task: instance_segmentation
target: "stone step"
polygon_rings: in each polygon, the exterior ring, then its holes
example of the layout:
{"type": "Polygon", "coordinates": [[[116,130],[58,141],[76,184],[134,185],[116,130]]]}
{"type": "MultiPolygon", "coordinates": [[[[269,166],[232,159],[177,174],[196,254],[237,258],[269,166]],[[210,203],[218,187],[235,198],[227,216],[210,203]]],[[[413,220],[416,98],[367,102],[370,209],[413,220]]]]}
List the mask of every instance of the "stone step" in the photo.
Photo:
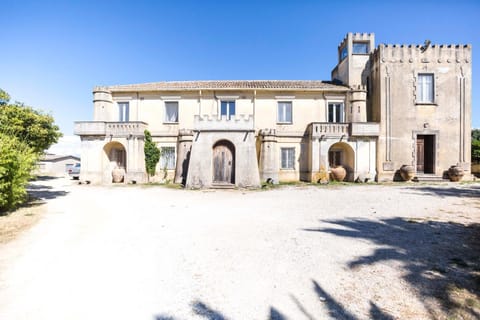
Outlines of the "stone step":
{"type": "Polygon", "coordinates": [[[446,179],[445,179],[441,176],[436,175],[432,174],[420,174],[422,175],[418,175],[413,178],[413,181],[420,182],[447,182],[450,180],[446,179]]]}
{"type": "Polygon", "coordinates": [[[211,188],[214,189],[234,189],[235,187],[235,185],[234,184],[226,183],[212,183],[211,188]]]}

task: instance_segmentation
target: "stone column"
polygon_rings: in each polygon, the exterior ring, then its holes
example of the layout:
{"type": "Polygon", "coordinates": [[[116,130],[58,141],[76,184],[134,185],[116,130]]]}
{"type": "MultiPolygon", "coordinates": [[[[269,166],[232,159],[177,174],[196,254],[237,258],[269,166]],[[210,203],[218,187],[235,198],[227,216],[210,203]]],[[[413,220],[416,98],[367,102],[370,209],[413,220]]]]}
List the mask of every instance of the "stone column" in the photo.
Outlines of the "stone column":
{"type": "Polygon", "coordinates": [[[174,183],[180,183],[185,185],[187,177],[192,144],[193,138],[193,130],[180,129],[179,131],[177,149],[177,156],[175,176],[174,183]]]}
{"type": "Polygon", "coordinates": [[[274,183],[279,183],[279,170],[278,166],[279,160],[277,154],[277,142],[276,133],[275,129],[263,129],[265,130],[260,130],[259,134],[261,139],[261,143],[259,164],[260,178],[261,182],[270,181],[274,183]]]}

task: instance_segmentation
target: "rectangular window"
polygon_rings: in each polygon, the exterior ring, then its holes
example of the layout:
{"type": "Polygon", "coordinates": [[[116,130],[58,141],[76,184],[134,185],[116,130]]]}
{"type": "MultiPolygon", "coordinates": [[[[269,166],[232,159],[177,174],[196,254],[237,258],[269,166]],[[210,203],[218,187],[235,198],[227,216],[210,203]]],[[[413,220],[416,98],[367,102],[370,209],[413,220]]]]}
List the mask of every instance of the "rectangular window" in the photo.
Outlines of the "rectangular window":
{"type": "Polygon", "coordinates": [[[345,46],[341,49],[340,54],[340,61],[341,61],[346,58],[348,54],[347,47],[348,46],[345,46]]]}
{"type": "Polygon", "coordinates": [[[335,102],[337,103],[328,103],[328,122],[338,122],[336,123],[344,122],[344,104],[339,102],[335,102]]]}
{"type": "Polygon", "coordinates": [[[354,42],[353,45],[352,50],[352,54],[368,54],[368,43],[364,42],[354,42]]]}
{"type": "Polygon", "coordinates": [[[232,118],[230,117],[235,115],[235,101],[221,101],[221,108],[220,113],[222,117],[224,116],[229,120],[232,118]]]}
{"type": "Polygon", "coordinates": [[[422,103],[434,103],[434,75],[432,74],[418,74],[418,84],[417,91],[418,89],[417,96],[417,102],[422,103]]]}
{"type": "Polygon", "coordinates": [[[161,147],[160,168],[162,169],[166,168],[167,169],[175,169],[175,147],[161,147]]]}
{"type": "Polygon", "coordinates": [[[176,101],[172,101],[174,102],[165,102],[165,122],[168,123],[178,123],[178,102],[176,101]]]}
{"type": "Polygon", "coordinates": [[[295,164],[295,148],[281,148],[281,169],[295,169],[294,162],[295,164]]]}
{"type": "Polygon", "coordinates": [[[119,121],[122,122],[128,122],[129,120],[129,102],[120,102],[118,103],[119,111],[119,121]]]}
{"type": "Polygon", "coordinates": [[[292,123],[292,102],[278,102],[277,122],[280,123],[292,123]]]}

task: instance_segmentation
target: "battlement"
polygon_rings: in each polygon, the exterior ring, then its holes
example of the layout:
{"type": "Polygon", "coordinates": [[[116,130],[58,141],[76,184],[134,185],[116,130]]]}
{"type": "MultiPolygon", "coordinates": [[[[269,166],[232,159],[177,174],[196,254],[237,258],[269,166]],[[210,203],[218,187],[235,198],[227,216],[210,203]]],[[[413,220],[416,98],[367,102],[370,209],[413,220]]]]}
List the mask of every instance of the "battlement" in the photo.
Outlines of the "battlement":
{"type": "Polygon", "coordinates": [[[93,92],[94,94],[98,92],[109,93],[111,93],[109,89],[107,88],[109,87],[103,86],[96,86],[93,88],[93,92]]]}
{"type": "Polygon", "coordinates": [[[266,128],[265,129],[261,129],[259,132],[260,135],[265,136],[275,136],[276,134],[276,129],[272,129],[266,128]]]}
{"type": "Polygon", "coordinates": [[[363,42],[372,41],[370,40],[374,39],[374,33],[350,33],[352,32],[348,33],[347,34],[341,42],[339,46],[338,45],[339,50],[341,48],[348,43],[348,39],[351,38],[352,41],[365,41],[363,42]]]}
{"type": "Polygon", "coordinates": [[[193,135],[193,131],[190,129],[179,129],[178,134],[180,136],[186,136],[193,135]]]}
{"type": "Polygon", "coordinates": [[[366,85],[355,85],[351,86],[351,92],[354,91],[366,91],[366,85]]]}
{"type": "Polygon", "coordinates": [[[253,131],[254,126],[253,115],[246,114],[236,115],[229,118],[227,116],[223,116],[219,117],[218,115],[207,114],[202,116],[198,115],[194,115],[194,130],[203,131],[203,130],[208,131],[253,131]]]}
{"type": "Polygon", "coordinates": [[[104,87],[95,87],[95,88],[93,92],[93,102],[112,102],[112,97],[111,93],[107,90],[103,90],[104,87]]]}
{"type": "Polygon", "coordinates": [[[444,44],[440,45],[436,44],[432,45],[427,44],[423,45],[388,44],[387,44],[381,44],[374,50],[374,60],[380,60],[383,62],[394,62],[405,63],[420,62],[427,63],[431,62],[440,63],[471,63],[471,50],[472,48],[470,44],[464,45],[446,45],[444,44]]]}

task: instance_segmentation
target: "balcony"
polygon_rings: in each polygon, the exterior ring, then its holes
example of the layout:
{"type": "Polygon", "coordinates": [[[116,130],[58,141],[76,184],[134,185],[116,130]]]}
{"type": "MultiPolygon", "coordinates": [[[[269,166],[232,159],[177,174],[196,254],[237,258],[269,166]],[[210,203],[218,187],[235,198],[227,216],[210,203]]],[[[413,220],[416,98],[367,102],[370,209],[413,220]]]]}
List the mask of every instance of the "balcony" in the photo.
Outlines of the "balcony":
{"type": "Polygon", "coordinates": [[[147,129],[147,123],[139,121],[123,122],[113,122],[91,121],[80,121],[74,123],[74,134],[84,136],[110,136],[117,137],[138,136],[144,136],[144,130],[147,129]]]}
{"type": "Polygon", "coordinates": [[[361,136],[370,137],[379,135],[379,123],[363,122],[365,123],[329,123],[324,122],[320,123],[311,123],[310,133],[312,137],[321,138],[345,138],[357,136],[361,136]]]}

